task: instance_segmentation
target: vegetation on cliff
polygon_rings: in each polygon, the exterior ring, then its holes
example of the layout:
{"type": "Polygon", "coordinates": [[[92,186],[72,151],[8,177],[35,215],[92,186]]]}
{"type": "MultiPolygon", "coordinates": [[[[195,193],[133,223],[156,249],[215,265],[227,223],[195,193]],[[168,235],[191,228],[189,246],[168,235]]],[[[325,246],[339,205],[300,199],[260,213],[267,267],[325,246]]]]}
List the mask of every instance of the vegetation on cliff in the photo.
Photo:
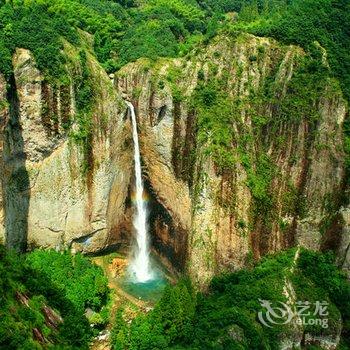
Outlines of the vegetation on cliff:
{"type": "MultiPolygon", "coordinates": [[[[67,92],[73,84],[76,115],[70,120],[65,120],[63,127],[82,148],[84,157],[83,171],[85,175],[90,166],[94,133],[91,109],[95,101],[91,57],[95,56],[108,73],[113,73],[129,62],[145,57],[153,61],[160,57],[189,57],[208,44],[218,33],[235,40],[244,32],[273,37],[283,43],[300,45],[304,51],[293,66],[294,71],[282,95],[275,70],[257,91],[250,90],[246,100],[232,97],[227,90],[227,76],[218,79],[215,65],[209,65],[209,72],[199,71],[197,85],[187,107],[193,112],[197,147],[213,160],[218,174],[223,175],[239,164],[245,169],[247,185],[254,201],[253,216],[263,222],[264,229],[269,233],[275,200],[270,189],[277,171],[264,136],[273,135],[284,122],[287,127],[305,122],[311,136],[319,120],[318,103],[328,87],[340,83],[345,96],[350,100],[350,3],[346,0],[153,0],[136,1],[129,0],[0,0],[0,72],[13,81],[12,56],[18,46],[29,49],[34,55],[38,68],[53,86],[64,86],[67,92]],[[74,78],[66,76],[69,60],[64,49],[70,43],[76,50],[74,78]],[[249,113],[252,121],[250,130],[240,121],[242,105],[249,113]],[[235,122],[239,130],[232,130],[235,122]]],[[[113,349],[278,349],[284,335],[294,330],[281,325],[265,329],[256,317],[262,309],[259,298],[275,303],[288,301],[283,288],[289,280],[294,289],[296,298],[314,303],[323,299],[329,303],[329,329],[308,325],[304,331],[316,336],[334,335],[342,321],[344,339],[350,338],[350,287],[343,274],[336,269],[332,255],[302,251],[294,267],[295,249],[263,260],[253,268],[213,278],[207,293],[196,294],[188,280],[182,280],[175,286],[166,289],[162,298],[153,310],[127,321],[122,308],[117,314],[112,334],[113,349]]],[[[38,250],[24,256],[16,256],[0,247],[0,349],[37,349],[43,348],[86,349],[96,329],[103,328],[108,321],[108,286],[101,270],[81,255],[38,250]],[[89,321],[85,315],[86,309],[91,316],[89,321]]],[[[278,203],[289,216],[303,218],[303,203],[295,187],[285,191],[286,203],[278,203]]],[[[350,174],[350,123],[346,120],[344,130],[345,164],[350,174]]],[[[172,76],[167,78],[173,89],[173,101],[178,102],[183,99],[176,82],[180,78],[172,76]]],[[[249,57],[250,64],[256,62],[265,49],[261,45],[257,54],[249,57]]],[[[246,227],[245,221],[237,220],[239,226],[246,227]]],[[[232,197],[228,196],[230,208],[234,206],[232,197]]],[[[13,178],[17,182],[21,179],[16,172],[13,178]]],[[[327,214],[333,215],[338,208],[327,214]]],[[[165,83],[159,82],[162,90],[165,83]]],[[[281,137],[276,142],[284,142],[281,137]]]]}
{"type": "Polygon", "coordinates": [[[260,35],[272,36],[284,42],[298,44],[311,51],[315,40],[327,50],[328,58],[334,74],[343,81],[343,86],[349,98],[350,74],[349,3],[345,0],[324,0],[320,1],[306,0],[261,0],[257,1],[249,0],[221,1],[205,0],[198,1],[192,0],[154,0],[138,2],[134,1],[78,0],[55,0],[11,1],[1,0],[0,5],[0,72],[10,73],[11,69],[11,55],[15,47],[29,48],[34,54],[40,69],[55,77],[61,76],[64,57],[61,52],[63,38],[76,45],[80,43],[78,28],[93,34],[93,47],[96,55],[108,72],[113,72],[123,65],[140,57],[148,57],[154,59],[160,56],[173,57],[186,54],[195,43],[204,42],[216,34],[229,28],[242,31],[250,31],[260,35]],[[237,16],[231,12],[238,12],[237,16]]]}
{"type": "MultiPolygon", "coordinates": [[[[281,129],[292,128],[304,123],[317,134],[317,124],[322,120],[320,107],[322,99],[330,92],[335,96],[340,93],[340,89],[326,65],[322,64],[321,49],[308,55],[295,48],[291,49],[294,55],[291,78],[280,78],[288,63],[282,62],[277,51],[283,52],[286,47],[278,46],[274,52],[273,62],[269,62],[271,70],[257,84],[251,81],[252,77],[242,78],[243,65],[234,61],[233,70],[234,78],[229,78],[227,73],[218,74],[216,67],[210,62],[208,71],[205,75],[202,68],[198,73],[198,82],[189,103],[197,118],[197,153],[213,160],[216,166],[215,171],[220,175],[234,173],[238,164],[243,166],[247,174],[246,184],[254,198],[253,219],[259,217],[269,231],[272,222],[276,219],[276,207],[281,204],[274,196],[275,190],[273,186],[274,182],[281,174],[281,169],[277,166],[274,152],[270,152],[273,139],[277,148],[288,143],[288,137],[281,134],[281,129]],[[229,84],[234,80],[245,85],[246,95],[239,94],[237,87],[229,84]]],[[[294,215],[296,209],[302,211],[301,205],[296,208],[297,194],[295,188],[290,188],[290,193],[286,193],[286,209],[290,215],[294,215]]],[[[263,69],[266,47],[259,45],[257,57],[250,55],[249,60],[256,62],[255,69],[263,69]]],[[[225,201],[220,203],[225,207],[234,211],[234,198],[226,193],[225,201]]],[[[247,36],[240,33],[232,42],[244,41],[249,48],[247,36]]],[[[217,59],[218,51],[208,54],[210,61],[217,59]]],[[[250,67],[251,61],[245,64],[250,67]]],[[[309,142],[313,140],[314,136],[311,136],[309,142]]]]}
{"type": "Polygon", "coordinates": [[[314,303],[318,301],[325,301],[329,303],[328,328],[320,326],[305,326],[304,330],[315,336],[332,334],[339,325],[340,314],[344,323],[343,335],[346,340],[349,334],[350,307],[349,300],[350,287],[345,276],[334,264],[334,257],[329,254],[323,254],[302,250],[298,259],[294,262],[296,251],[293,249],[277,255],[266,257],[253,268],[213,278],[208,293],[196,295],[188,281],[180,281],[176,286],[167,288],[163,296],[154,309],[146,315],[142,314],[134,319],[130,325],[124,320],[123,310],[118,311],[112,334],[113,349],[243,349],[278,349],[285,336],[294,330],[289,325],[275,325],[270,328],[263,326],[257,316],[259,311],[265,311],[258,300],[269,300],[276,306],[280,302],[289,303],[284,290],[290,280],[297,296],[293,303],[299,300],[314,303]]]}
{"type": "MultiPolygon", "coordinates": [[[[348,100],[350,96],[350,27],[350,3],[345,0],[324,0],[320,1],[308,0],[259,0],[211,1],[180,0],[120,1],[94,0],[34,0],[29,2],[21,1],[1,1],[0,6],[0,71],[9,77],[12,70],[11,57],[16,47],[25,47],[33,52],[39,69],[52,79],[64,82],[66,58],[63,52],[63,39],[85,50],[86,45],[81,37],[80,29],[92,34],[92,47],[89,48],[108,72],[114,72],[127,63],[146,56],[154,61],[157,57],[175,57],[187,54],[193,48],[207,43],[209,39],[219,33],[251,32],[257,35],[274,37],[282,42],[296,44],[302,46],[312,58],[319,58],[314,68],[319,69],[321,60],[329,62],[330,69],[324,74],[337,77],[348,100]]],[[[93,97],[84,71],[80,83],[76,84],[78,108],[82,97],[84,104],[77,118],[80,130],[73,136],[83,147],[84,153],[88,155],[91,142],[91,120],[87,109],[93,97]]],[[[211,147],[220,163],[227,165],[235,163],[226,148],[232,137],[226,127],[227,118],[223,118],[214,129],[213,142],[211,147]]],[[[288,118],[290,111],[288,107],[301,110],[300,101],[306,106],[307,102],[303,95],[294,95],[288,106],[283,106],[288,118]]],[[[217,115],[215,102],[205,114],[217,115]]],[[[303,71],[300,76],[302,81],[311,71],[303,71]]],[[[349,136],[345,129],[346,146],[349,143],[349,136]]],[[[308,84],[303,91],[308,95],[308,84]]],[[[346,147],[348,160],[350,152],[346,147]]],[[[315,92],[315,87],[311,84],[311,88],[315,92]]],[[[218,103],[225,102],[221,99],[218,103]]]]}
{"type": "Polygon", "coordinates": [[[107,281],[101,269],[79,254],[74,256],[68,253],[38,250],[27,255],[19,256],[0,245],[0,313],[1,317],[0,328],[0,349],[40,349],[45,348],[86,349],[93,334],[93,330],[84,314],[87,307],[101,314],[102,324],[108,317],[108,312],[104,307],[107,301],[108,293],[107,281]]]}

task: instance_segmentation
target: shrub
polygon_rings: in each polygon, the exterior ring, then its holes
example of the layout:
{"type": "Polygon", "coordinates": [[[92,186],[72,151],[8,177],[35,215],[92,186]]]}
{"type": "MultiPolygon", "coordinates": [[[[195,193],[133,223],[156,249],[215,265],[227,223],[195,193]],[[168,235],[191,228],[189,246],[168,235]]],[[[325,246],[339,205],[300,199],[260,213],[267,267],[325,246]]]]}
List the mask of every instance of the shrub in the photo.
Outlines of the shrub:
{"type": "Polygon", "coordinates": [[[93,334],[88,321],[84,315],[84,307],[93,304],[97,309],[104,305],[108,290],[100,270],[89,262],[85,257],[79,256],[75,259],[67,253],[63,254],[51,251],[35,251],[27,256],[17,256],[0,245],[0,313],[2,317],[0,324],[0,349],[44,349],[47,344],[41,344],[33,338],[33,329],[37,328],[51,344],[63,349],[86,349],[93,334]],[[47,326],[43,312],[44,306],[52,309],[62,317],[64,321],[56,328],[47,326]],[[22,301],[27,300],[28,306],[22,301]]]}
{"type": "Polygon", "coordinates": [[[67,299],[78,309],[83,311],[88,307],[96,311],[101,310],[102,306],[106,304],[109,290],[107,284],[107,280],[101,268],[93,264],[87,259],[80,254],[72,255],[68,252],[61,253],[51,250],[37,250],[27,255],[27,262],[31,268],[39,273],[46,275],[58,289],[63,291],[67,299]]]}
{"type": "MultiPolygon", "coordinates": [[[[348,319],[349,303],[348,297],[350,286],[344,274],[338,270],[331,255],[301,250],[297,265],[291,273],[296,250],[292,250],[265,257],[251,269],[246,269],[233,273],[229,273],[214,277],[206,294],[200,293],[195,296],[191,286],[185,281],[181,281],[177,286],[169,286],[161,299],[152,311],[133,320],[129,327],[123,318],[123,310],[119,310],[117,315],[112,338],[114,349],[248,349],[254,350],[279,349],[280,342],[290,331],[290,325],[275,325],[271,328],[265,327],[261,324],[257,317],[258,312],[264,310],[259,300],[268,300],[275,304],[279,302],[286,302],[286,296],[283,288],[286,278],[291,280],[297,296],[306,301],[317,292],[317,300],[329,300],[330,323],[338,322],[339,310],[346,325],[348,319]]],[[[318,334],[318,329],[307,329],[312,334],[318,334]]]]}

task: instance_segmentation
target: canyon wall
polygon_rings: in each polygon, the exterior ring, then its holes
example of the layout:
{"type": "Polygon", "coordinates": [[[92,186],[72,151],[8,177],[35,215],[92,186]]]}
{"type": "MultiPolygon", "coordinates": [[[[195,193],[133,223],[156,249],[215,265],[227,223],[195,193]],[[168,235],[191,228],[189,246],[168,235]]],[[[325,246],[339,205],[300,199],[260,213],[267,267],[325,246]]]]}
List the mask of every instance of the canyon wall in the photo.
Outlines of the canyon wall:
{"type": "Polygon", "coordinates": [[[14,73],[6,85],[2,76],[0,80],[1,118],[1,161],[0,168],[2,184],[0,202],[0,234],[8,246],[20,250],[30,249],[36,247],[63,249],[68,247],[86,252],[99,251],[114,244],[126,242],[125,233],[119,227],[123,225],[125,201],[131,175],[132,156],[129,125],[125,126],[123,119],[125,108],[123,101],[116,95],[109,77],[90,54],[87,58],[87,64],[93,89],[93,100],[89,118],[92,137],[87,139],[88,147],[79,144],[79,135],[85,131],[81,121],[82,117],[76,109],[75,102],[78,89],[75,85],[83,73],[76,49],[66,44],[67,63],[66,67],[68,79],[60,84],[51,84],[38,69],[31,53],[23,49],[17,49],[13,59],[14,73]]]}
{"type": "Polygon", "coordinates": [[[331,78],[314,77],[315,84],[322,83],[318,92],[310,95],[301,80],[305,53],[296,46],[283,46],[271,39],[242,34],[230,37],[222,36],[215,39],[206,47],[198,48],[182,59],[139,60],[124,67],[114,76],[108,77],[91,53],[87,53],[88,79],[92,87],[91,107],[87,119],[76,105],[84,69],[78,49],[65,44],[67,78],[60,83],[48,81],[38,69],[31,53],[19,48],[13,58],[14,74],[6,80],[0,75],[0,167],[2,183],[0,194],[0,238],[9,246],[21,250],[39,247],[62,249],[67,247],[89,253],[131,243],[132,145],[130,123],[123,97],[134,103],[138,119],[144,176],[151,204],[150,223],[153,247],[165,261],[179,271],[187,270],[199,286],[205,287],[212,276],[222,271],[239,269],[266,254],[297,245],[317,250],[330,248],[336,251],[341,265],[349,270],[349,210],[346,206],[344,151],[342,130],[347,108],[337,81],[331,78]],[[229,144],[221,144],[227,130],[230,136],[229,144]],[[219,128],[217,123],[226,123],[225,131],[219,128]],[[200,99],[205,106],[197,106],[200,99]]]}
{"type": "MultiPolygon", "coordinates": [[[[347,210],[341,207],[345,196],[345,173],[342,126],[348,109],[337,82],[326,76],[321,90],[307,100],[307,105],[293,105],[293,98],[305,98],[297,85],[305,54],[299,47],[283,46],[273,40],[240,34],[237,38],[219,37],[207,47],[181,59],[152,61],[141,60],[123,67],[114,81],[118,91],[135,104],[138,114],[145,173],[158,201],[170,215],[171,220],[154,226],[154,238],[164,255],[177,256],[178,244],[182,244],[187,256],[184,265],[198,284],[205,286],[213,275],[222,271],[238,269],[265,254],[298,245],[316,250],[332,248],[338,251],[345,267],[349,264],[349,238],[347,210]],[[225,96],[222,100],[236,107],[230,112],[227,126],[234,134],[229,150],[234,156],[234,162],[226,166],[219,166],[212,146],[219,147],[215,142],[215,120],[206,131],[208,138],[200,134],[202,125],[205,121],[205,106],[200,116],[195,100],[210,85],[212,81],[218,82],[225,96]],[[339,214],[343,219],[339,225],[339,214]]],[[[218,103],[217,120],[225,112],[226,105],[218,103]]]]}

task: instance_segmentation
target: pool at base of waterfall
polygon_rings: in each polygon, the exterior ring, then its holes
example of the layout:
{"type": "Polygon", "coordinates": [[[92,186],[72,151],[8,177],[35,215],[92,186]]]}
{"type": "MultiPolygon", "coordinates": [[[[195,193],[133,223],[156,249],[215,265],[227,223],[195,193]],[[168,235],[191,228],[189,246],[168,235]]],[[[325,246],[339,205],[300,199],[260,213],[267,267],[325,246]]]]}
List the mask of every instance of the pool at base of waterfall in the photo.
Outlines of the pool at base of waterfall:
{"type": "Polygon", "coordinates": [[[109,281],[111,287],[117,290],[117,294],[120,293],[132,302],[140,301],[150,305],[156,303],[161,297],[166,286],[175,282],[176,278],[161,262],[156,255],[151,254],[150,259],[150,266],[152,269],[152,279],[142,283],[137,281],[137,278],[132,274],[130,264],[131,259],[128,256],[127,251],[123,252],[112,252],[93,259],[95,263],[102,267],[109,281]]]}
{"type": "Polygon", "coordinates": [[[161,297],[165,288],[170,282],[170,274],[157,258],[157,257],[151,254],[150,260],[150,264],[152,272],[152,278],[149,280],[141,283],[137,281],[137,280],[130,270],[131,269],[126,268],[125,274],[121,276],[117,279],[117,283],[124,292],[132,296],[137,299],[147,302],[154,303],[158,301],[161,297]]]}
{"type": "Polygon", "coordinates": [[[124,276],[118,281],[119,287],[123,290],[128,294],[142,301],[154,303],[158,301],[161,297],[165,288],[169,283],[167,279],[162,276],[158,276],[153,279],[143,283],[135,282],[126,276],[124,276]]]}

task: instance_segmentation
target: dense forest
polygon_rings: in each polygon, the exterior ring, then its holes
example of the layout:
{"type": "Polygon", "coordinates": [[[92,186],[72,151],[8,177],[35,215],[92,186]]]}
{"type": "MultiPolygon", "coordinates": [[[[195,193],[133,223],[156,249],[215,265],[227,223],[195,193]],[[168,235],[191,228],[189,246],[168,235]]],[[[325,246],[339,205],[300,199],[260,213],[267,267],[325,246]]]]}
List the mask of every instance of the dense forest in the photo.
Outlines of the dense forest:
{"type": "MultiPolygon", "coordinates": [[[[123,315],[123,304],[116,313],[111,338],[112,348],[117,350],[134,349],[278,349],[280,333],[288,329],[284,324],[264,330],[256,317],[256,312],[262,309],[259,300],[264,299],[274,302],[285,301],[280,281],[286,278],[291,279],[296,288],[297,298],[307,298],[311,303],[322,299],[329,303],[328,329],[324,330],[321,326],[308,326],[316,333],[332,332],[337,326],[338,318],[342,317],[344,324],[343,333],[344,337],[339,349],[348,349],[350,310],[349,300],[350,286],[344,274],[340,272],[334,264],[334,255],[302,251],[295,270],[291,272],[296,251],[294,249],[284,253],[264,258],[259,264],[232,274],[225,274],[214,278],[207,293],[197,293],[188,279],[182,279],[174,286],[167,286],[162,297],[151,312],[146,315],[142,313],[130,322],[126,322],[123,315]]],[[[22,257],[6,252],[1,246],[1,298],[0,349],[41,349],[40,343],[48,343],[50,349],[86,349],[93,336],[107,324],[110,311],[108,305],[109,292],[106,279],[101,269],[82,256],[39,250],[22,257]],[[85,308],[91,308],[95,312],[88,320],[84,314],[85,308]],[[94,324],[93,329],[88,323],[94,324]]]]}
{"type": "Polygon", "coordinates": [[[114,1],[101,0],[7,1],[3,0],[0,12],[0,71],[10,75],[11,69],[11,54],[15,47],[24,47],[33,51],[39,66],[54,78],[59,78],[63,73],[60,69],[65,62],[61,54],[62,38],[78,46],[79,40],[78,29],[83,30],[93,35],[95,54],[108,72],[114,72],[127,63],[142,57],[154,58],[159,57],[174,57],[187,54],[196,44],[207,41],[221,31],[248,31],[259,35],[270,36],[287,43],[297,44],[316,55],[315,41],[327,50],[333,74],[342,80],[345,92],[349,96],[348,88],[350,84],[349,49],[350,45],[349,32],[349,3],[345,0],[324,0],[316,2],[311,0],[244,0],[196,1],[192,0],[114,1]]]}
{"type": "MultiPolygon", "coordinates": [[[[326,50],[330,71],[325,73],[335,76],[341,83],[345,96],[350,100],[350,3],[345,0],[324,0],[320,1],[308,0],[244,0],[196,1],[192,0],[114,1],[101,0],[7,1],[3,0],[0,10],[0,71],[9,76],[12,70],[11,56],[16,47],[27,48],[33,52],[39,68],[46,73],[48,78],[64,85],[66,72],[64,68],[65,58],[62,52],[64,39],[77,46],[83,46],[80,30],[93,34],[94,53],[108,73],[115,72],[124,65],[143,57],[154,60],[158,57],[176,57],[186,55],[197,46],[205,44],[218,33],[226,33],[248,32],[258,35],[272,37],[284,43],[299,45],[305,49],[314,60],[322,60],[319,45],[326,50]]],[[[80,94],[82,105],[87,106],[92,92],[87,88],[80,94]]],[[[344,130],[346,137],[346,152],[350,154],[349,123],[346,121],[344,130]]],[[[347,156],[348,169],[350,161],[347,156]]]]}
{"type": "MultiPolygon", "coordinates": [[[[164,292],[162,298],[150,313],[135,318],[129,326],[122,318],[122,308],[117,315],[112,335],[113,350],[130,349],[238,349],[279,349],[280,335],[286,325],[280,325],[267,329],[262,329],[260,324],[256,317],[256,311],[260,309],[259,300],[285,301],[280,281],[286,277],[291,279],[296,287],[296,295],[302,301],[304,297],[311,302],[318,300],[326,300],[331,304],[329,317],[330,327],[326,332],[335,327],[340,314],[345,323],[344,341],[349,333],[348,325],[350,318],[350,307],[348,298],[350,287],[344,275],[338,271],[334,264],[334,256],[302,251],[295,271],[291,273],[295,249],[281,254],[267,257],[253,268],[240,271],[236,273],[216,277],[212,280],[208,294],[196,294],[188,280],[182,280],[174,287],[168,287],[164,292]]],[[[310,326],[316,333],[325,334],[321,326],[310,326]]],[[[344,342],[339,349],[347,349],[348,344],[344,342]]]]}
{"type": "MultiPolygon", "coordinates": [[[[125,318],[127,303],[116,310],[111,307],[113,296],[103,269],[93,263],[91,257],[64,251],[37,249],[20,255],[4,247],[1,241],[0,250],[0,350],[23,349],[88,349],[101,330],[109,329],[111,350],[203,349],[230,350],[278,350],[282,335],[291,331],[284,325],[264,329],[256,316],[263,308],[258,300],[269,300],[276,303],[287,300],[281,281],[291,281],[295,288],[296,298],[313,302],[324,300],[329,304],[329,329],[309,325],[311,334],[327,337],[342,322],[339,350],[350,349],[350,287],[346,275],[338,268],[339,262],[332,252],[320,253],[301,248],[299,259],[295,262],[296,248],[264,257],[259,261],[250,260],[244,270],[221,272],[212,279],[207,290],[198,290],[188,276],[180,276],[177,283],[167,285],[159,301],[145,312],[137,310],[130,319],[125,318]]],[[[95,98],[88,63],[88,55],[95,57],[107,74],[113,76],[126,65],[146,57],[151,66],[160,58],[189,58],[219,35],[237,37],[242,33],[272,38],[283,44],[300,46],[305,54],[288,86],[287,97],[282,103],[271,91],[273,82],[267,81],[262,95],[256,96],[256,104],[275,104],[279,121],[288,119],[292,110],[294,118],[308,116],[310,123],[317,122],[313,104],[328,78],[338,82],[346,100],[350,103],[350,0],[21,0],[0,0],[0,70],[10,86],[14,80],[13,58],[16,48],[25,48],[33,53],[37,66],[49,83],[56,87],[66,86],[68,80],[67,59],[64,49],[68,42],[77,49],[81,71],[76,83],[77,128],[70,134],[78,144],[82,144],[85,158],[89,157],[92,135],[90,109],[95,98]]],[[[236,161],[232,153],[233,133],[227,126],[236,107],[214,75],[204,80],[204,71],[198,71],[199,82],[188,104],[197,113],[196,136],[199,145],[208,143],[209,134],[212,139],[207,151],[212,155],[217,171],[221,175],[233,168],[236,161]]],[[[268,213],[272,200],[268,190],[273,176],[268,155],[258,156],[258,165],[254,170],[244,148],[239,150],[241,163],[247,172],[247,185],[259,206],[257,215],[268,213]]],[[[350,122],[347,114],[343,129],[346,176],[345,187],[350,185],[350,122]]],[[[168,75],[168,84],[176,85],[177,72],[168,75]]],[[[73,123],[68,122],[62,127],[68,131],[73,123]]],[[[257,124],[265,126],[265,120],[258,118],[257,124]]],[[[91,170],[86,162],[83,174],[91,170]]],[[[257,56],[250,56],[250,62],[257,61],[257,56]]],[[[238,222],[242,230],[246,228],[244,222],[238,222]]],[[[342,198],[343,203],[348,203],[350,198],[342,198]]],[[[310,345],[309,350],[322,349],[310,345]]]]}
{"type": "Polygon", "coordinates": [[[108,305],[109,291],[106,278],[102,270],[80,255],[73,256],[69,253],[58,253],[54,251],[35,251],[23,257],[7,251],[4,247],[0,245],[1,298],[0,312],[1,316],[0,329],[0,349],[41,349],[40,343],[47,343],[56,348],[53,344],[59,344],[66,349],[86,349],[93,335],[98,333],[99,327],[103,327],[108,321],[108,305]],[[88,307],[95,312],[90,320],[86,318],[85,311],[88,307]],[[95,324],[95,328],[91,328],[90,323],[95,324]]]}

